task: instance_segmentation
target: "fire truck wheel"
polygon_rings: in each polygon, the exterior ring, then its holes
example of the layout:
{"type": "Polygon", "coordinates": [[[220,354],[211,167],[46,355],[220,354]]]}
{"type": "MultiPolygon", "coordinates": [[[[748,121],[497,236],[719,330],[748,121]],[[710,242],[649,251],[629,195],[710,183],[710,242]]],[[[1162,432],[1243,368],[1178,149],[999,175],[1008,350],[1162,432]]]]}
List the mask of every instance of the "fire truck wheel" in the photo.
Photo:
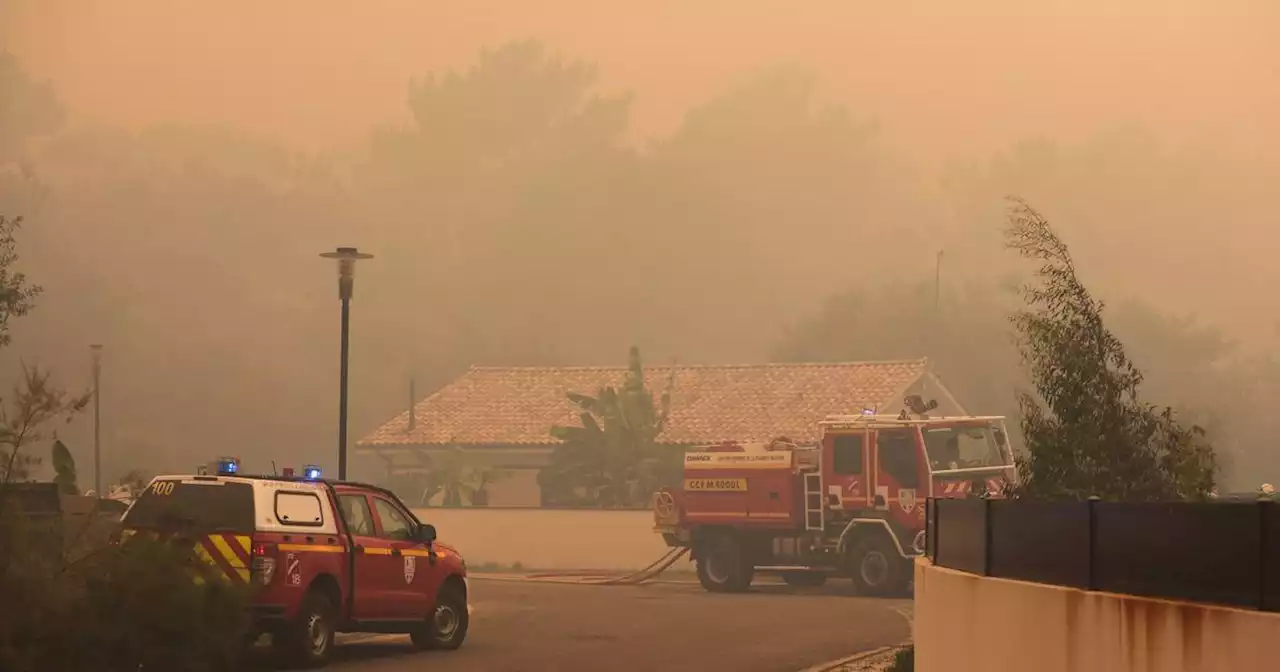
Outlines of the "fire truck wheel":
{"type": "Polygon", "coordinates": [[[275,642],[283,651],[293,664],[304,669],[311,669],[323,667],[329,663],[334,643],[334,608],[327,596],[321,590],[311,589],[304,597],[300,606],[297,618],[285,632],[280,633],[275,642]]]}
{"type": "Polygon", "coordinates": [[[435,607],[424,623],[410,633],[413,644],[420,649],[431,649],[452,650],[459,649],[466,637],[469,624],[466,600],[460,592],[452,587],[446,586],[440,589],[435,607]]]}
{"type": "Polygon", "coordinates": [[[794,571],[796,572],[785,572],[781,575],[784,582],[791,586],[798,587],[815,587],[824,585],[827,578],[826,573],[820,572],[794,571]]]}
{"type": "Polygon", "coordinates": [[[715,537],[704,545],[697,558],[697,574],[702,587],[711,592],[743,592],[750,586],[754,573],[754,567],[744,556],[740,544],[733,536],[725,534],[715,537]]]}
{"type": "Polygon", "coordinates": [[[848,555],[848,569],[858,593],[876,596],[886,596],[898,593],[905,589],[905,564],[891,542],[881,534],[870,534],[855,542],[848,555]]]}

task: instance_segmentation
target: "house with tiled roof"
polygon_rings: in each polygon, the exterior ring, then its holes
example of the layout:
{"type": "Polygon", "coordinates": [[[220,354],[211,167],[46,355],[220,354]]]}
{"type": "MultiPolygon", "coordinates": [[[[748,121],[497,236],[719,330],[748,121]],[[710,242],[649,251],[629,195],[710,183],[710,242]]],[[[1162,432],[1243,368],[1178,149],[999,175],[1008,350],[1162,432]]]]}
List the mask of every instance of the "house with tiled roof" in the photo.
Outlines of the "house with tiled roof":
{"type": "MultiPolygon", "coordinates": [[[[377,429],[356,443],[356,453],[376,457],[390,473],[427,471],[431,453],[457,446],[468,450],[478,462],[502,469],[508,476],[490,487],[490,505],[537,506],[541,499],[535,476],[558,442],[549,434],[554,425],[579,425],[579,409],[567,400],[568,393],[594,394],[602,386],[621,386],[627,367],[475,367],[412,406],[377,429]]],[[[670,416],[660,442],[676,445],[708,445],[726,441],[763,442],[782,435],[804,443],[819,438],[819,421],[831,414],[858,413],[868,408],[884,413],[899,413],[904,396],[916,394],[938,401],[938,414],[955,415],[967,413],[933,373],[925,359],[899,361],[789,364],[652,366],[645,369],[647,386],[657,397],[672,380],[670,416]]]]}

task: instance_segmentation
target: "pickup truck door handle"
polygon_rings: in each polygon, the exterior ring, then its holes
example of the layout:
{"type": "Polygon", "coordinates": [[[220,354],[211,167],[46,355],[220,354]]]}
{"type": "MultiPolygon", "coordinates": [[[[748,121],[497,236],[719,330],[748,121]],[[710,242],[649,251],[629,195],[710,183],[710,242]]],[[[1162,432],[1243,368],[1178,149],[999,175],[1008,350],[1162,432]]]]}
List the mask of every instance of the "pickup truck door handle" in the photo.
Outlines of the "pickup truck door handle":
{"type": "Polygon", "coordinates": [[[392,548],[391,551],[391,555],[395,556],[399,556],[402,555],[401,550],[398,548],[392,548]]]}
{"type": "Polygon", "coordinates": [[[354,550],[358,552],[363,552],[364,550],[364,546],[359,544],[354,545],[354,550]]]}
{"type": "Polygon", "coordinates": [[[306,542],[310,543],[314,543],[315,539],[311,536],[306,536],[308,537],[305,537],[306,542]]]}

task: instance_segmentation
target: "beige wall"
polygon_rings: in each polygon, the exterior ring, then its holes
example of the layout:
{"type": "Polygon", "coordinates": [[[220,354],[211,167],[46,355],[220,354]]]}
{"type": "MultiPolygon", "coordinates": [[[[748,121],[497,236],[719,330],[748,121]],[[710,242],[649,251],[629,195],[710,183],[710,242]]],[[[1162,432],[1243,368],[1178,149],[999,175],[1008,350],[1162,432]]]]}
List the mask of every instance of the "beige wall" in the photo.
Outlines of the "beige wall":
{"type": "Polygon", "coordinates": [[[1280,664],[1280,615],[1193,604],[1148,599],[976,576],[930,565],[927,560],[919,560],[915,570],[915,625],[916,669],[925,672],[1028,672],[1218,672],[1271,669],[1280,664]]]}
{"type": "MultiPolygon", "coordinates": [[[[422,521],[436,526],[440,540],[456,547],[473,567],[488,562],[510,565],[518,561],[526,567],[540,569],[585,569],[628,570],[645,568],[668,550],[660,535],[652,531],[653,519],[649,511],[591,511],[484,508],[429,508],[413,510],[422,521]]],[[[675,570],[688,569],[683,563],[676,563],[675,570]]]]}
{"type": "Polygon", "coordinates": [[[537,481],[538,469],[507,469],[504,477],[489,486],[489,506],[508,507],[536,507],[541,505],[541,489],[537,481]]]}

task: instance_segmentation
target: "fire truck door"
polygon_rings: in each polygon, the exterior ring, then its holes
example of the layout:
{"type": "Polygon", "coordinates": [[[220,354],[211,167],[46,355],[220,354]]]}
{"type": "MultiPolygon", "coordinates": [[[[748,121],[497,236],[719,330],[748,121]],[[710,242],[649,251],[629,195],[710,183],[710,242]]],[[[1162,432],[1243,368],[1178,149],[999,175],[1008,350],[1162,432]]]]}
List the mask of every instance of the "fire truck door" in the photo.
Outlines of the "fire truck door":
{"type": "Polygon", "coordinates": [[[871,504],[873,495],[869,487],[869,465],[870,455],[866,448],[866,430],[859,430],[854,432],[828,435],[823,447],[826,453],[823,457],[824,463],[830,465],[828,472],[826,498],[829,504],[841,508],[863,508],[871,504]]]}
{"type": "Polygon", "coordinates": [[[876,508],[886,511],[890,520],[908,529],[920,527],[918,520],[924,504],[922,493],[927,491],[927,473],[921,456],[923,451],[919,439],[919,432],[913,428],[889,428],[876,431],[876,479],[874,501],[876,508]]]}
{"type": "Polygon", "coordinates": [[[386,582],[380,580],[380,575],[385,574],[390,562],[390,543],[378,537],[375,522],[367,496],[363,493],[339,494],[339,501],[344,519],[352,535],[354,543],[353,610],[354,618],[365,621],[375,621],[395,618],[386,582]]]}
{"type": "Polygon", "coordinates": [[[377,516],[379,537],[389,546],[391,560],[385,571],[379,576],[379,580],[386,588],[394,618],[420,620],[428,614],[428,594],[434,595],[434,589],[428,593],[425,585],[436,578],[437,573],[430,570],[424,546],[413,539],[414,524],[411,517],[398,506],[386,498],[374,495],[372,499],[377,516]]]}

